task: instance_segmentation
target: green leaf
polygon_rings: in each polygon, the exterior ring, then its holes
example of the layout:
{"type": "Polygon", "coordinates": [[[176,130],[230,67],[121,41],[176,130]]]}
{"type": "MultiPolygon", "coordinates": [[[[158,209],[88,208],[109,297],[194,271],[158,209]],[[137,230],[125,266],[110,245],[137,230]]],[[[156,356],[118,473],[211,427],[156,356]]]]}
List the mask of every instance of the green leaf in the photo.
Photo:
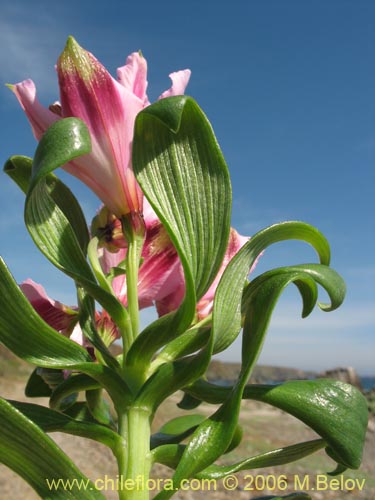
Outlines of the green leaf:
{"type": "MultiPolygon", "coordinates": [[[[89,233],[85,218],[81,208],[77,200],[69,188],[52,173],[46,173],[45,180],[52,195],[56,203],[62,210],[67,217],[74,230],[75,234],[84,254],[86,254],[89,237],[89,233]]],[[[11,177],[26,195],[28,191],[32,177],[32,170],[33,162],[31,158],[20,156],[12,156],[6,163],[4,167],[4,172],[11,177]]]]}
{"type": "MultiPolygon", "coordinates": [[[[300,269],[284,268],[264,277],[263,275],[252,282],[245,289],[244,305],[245,313],[242,362],[242,367],[239,379],[220,408],[197,428],[186,447],[173,477],[176,487],[185,478],[194,475],[211,464],[229,448],[236,430],[243,390],[259,355],[267,329],[269,319],[275,304],[282,290],[291,282],[296,282],[304,300],[306,315],[314,307],[317,297],[316,285],[314,279],[315,273],[334,297],[336,307],[342,298],[341,287],[336,296],[333,290],[339,280],[336,273],[329,271],[336,279],[331,282],[320,268],[329,269],[325,265],[316,265],[314,277],[300,269]]],[[[237,335],[241,327],[241,302],[244,282],[250,268],[264,248],[271,244],[284,239],[294,238],[301,239],[313,245],[322,262],[329,262],[329,248],[326,239],[314,228],[306,224],[297,222],[288,222],[267,228],[254,236],[232,259],[219,283],[214,302],[212,331],[211,338],[211,352],[227,347],[237,335]]],[[[165,491],[160,493],[160,499],[169,498],[170,492],[165,491]]]]}
{"type": "Polygon", "coordinates": [[[12,405],[30,420],[40,427],[45,432],[61,432],[83,437],[100,442],[114,450],[118,445],[120,438],[118,434],[102,425],[88,421],[76,420],[65,414],[39,405],[14,401],[8,401],[12,405]]]}
{"type": "Polygon", "coordinates": [[[4,171],[19,187],[23,191],[25,195],[28,190],[31,178],[32,163],[32,159],[28,157],[17,155],[18,156],[13,156],[8,159],[4,166],[4,171]]]}
{"type": "Polygon", "coordinates": [[[239,306],[241,302],[245,280],[259,255],[272,244],[292,239],[301,240],[311,245],[316,251],[322,264],[329,265],[330,254],[329,245],[326,239],[317,229],[310,225],[299,221],[287,221],[266,228],[255,234],[230,261],[220,281],[215,295],[214,308],[214,320],[216,324],[214,335],[214,341],[213,352],[217,353],[226,349],[237,337],[242,327],[242,315],[239,306]]]}
{"type": "Polygon", "coordinates": [[[206,348],[195,355],[184,358],[173,362],[165,363],[148,379],[139,392],[134,403],[138,407],[148,407],[152,412],[156,411],[157,407],[170,395],[193,382],[203,375],[209,362],[210,351],[206,348]]]}
{"type": "Polygon", "coordinates": [[[2,259],[0,257],[0,308],[1,312],[0,321],[0,341],[18,356],[38,366],[43,366],[49,368],[65,368],[80,363],[91,361],[90,357],[85,349],[60,334],[44,322],[31,305],[13,279],[2,259]]]}
{"type": "MultiPolygon", "coordinates": [[[[266,403],[281,409],[299,419],[311,428],[327,442],[329,454],[337,453],[335,459],[350,468],[356,469],[360,466],[366,433],[368,418],[367,402],[363,395],[351,385],[328,379],[319,379],[304,381],[292,381],[277,385],[247,385],[242,396],[246,399],[252,399],[266,403]]],[[[217,404],[226,400],[232,388],[216,386],[205,381],[201,380],[187,390],[195,397],[211,403],[217,404]]]]}
{"type": "Polygon", "coordinates": [[[77,421],[82,421],[87,422],[98,423],[93,417],[88,407],[86,402],[76,402],[75,404],[66,409],[63,413],[77,421]]]}
{"type": "Polygon", "coordinates": [[[72,394],[78,393],[82,391],[86,391],[98,389],[100,388],[100,384],[95,380],[87,375],[81,374],[76,374],[78,375],[73,375],[64,380],[60,385],[56,387],[51,396],[50,403],[51,408],[59,408],[61,402],[72,394]]]}
{"type": "Polygon", "coordinates": [[[109,403],[103,398],[103,394],[102,389],[93,389],[86,391],[86,399],[88,407],[93,417],[100,423],[110,427],[114,427],[114,424],[110,409],[109,403]]]}
{"type": "Polygon", "coordinates": [[[325,446],[325,441],[320,439],[310,441],[301,443],[270,451],[253,457],[251,457],[234,464],[224,466],[216,465],[212,465],[197,475],[200,478],[208,478],[217,479],[225,477],[226,475],[235,473],[242,470],[250,470],[259,468],[283,465],[303,458],[321,449],[325,446]]]}
{"type": "Polygon", "coordinates": [[[242,426],[238,424],[235,429],[235,431],[233,434],[232,440],[229,445],[227,449],[225,451],[225,455],[239,446],[242,440],[243,436],[243,430],[242,426]]]}
{"type": "Polygon", "coordinates": [[[63,500],[79,498],[85,500],[104,499],[103,495],[95,490],[94,486],[79,470],[54,442],[34,423],[25,416],[17,409],[5,400],[0,399],[0,461],[19,475],[32,486],[42,499],[59,499],[63,500]],[[64,488],[61,484],[56,489],[48,486],[48,481],[58,480],[67,481],[76,479],[77,483],[72,485],[71,489],[64,488]]]}
{"type": "Polygon", "coordinates": [[[180,434],[184,432],[201,423],[205,418],[205,417],[199,414],[192,414],[188,415],[185,415],[177,417],[169,421],[162,426],[158,431],[165,434],[180,434]]]}
{"type": "Polygon", "coordinates": [[[49,397],[52,393],[52,389],[43,379],[39,374],[39,368],[35,368],[30,376],[25,389],[25,395],[28,397],[49,397]]]}
{"type": "MultiPolygon", "coordinates": [[[[333,304],[326,310],[338,307],[344,298],[345,290],[342,279],[332,270],[321,264],[316,264],[277,269],[266,273],[257,278],[245,288],[243,299],[243,308],[245,316],[242,349],[242,366],[239,378],[220,408],[197,428],[186,447],[173,477],[175,484],[179,485],[184,478],[193,476],[214,462],[228,447],[233,438],[237,423],[243,391],[259,355],[262,347],[271,315],[277,301],[281,293],[288,284],[292,283],[296,284],[302,296],[304,303],[304,315],[309,314],[315,305],[317,298],[317,288],[316,281],[324,286],[331,298],[333,304]]],[[[230,307],[225,307],[223,314],[221,299],[221,285],[226,284],[224,278],[219,285],[214,304],[213,319],[213,343],[224,327],[228,327],[233,322],[239,322],[238,304],[230,303],[230,307]],[[230,315],[225,319],[224,313],[230,315]]],[[[250,253],[255,258],[257,254],[252,246],[247,243],[235,258],[235,264],[239,263],[234,274],[236,278],[241,276],[246,264],[245,254],[250,253]]],[[[166,491],[160,493],[160,498],[169,498],[170,493],[166,491]]],[[[241,286],[241,279],[236,283],[241,286]]]]}
{"type": "Polygon", "coordinates": [[[204,416],[197,414],[187,415],[174,418],[162,426],[159,431],[151,436],[151,450],[162,445],[180,442],[191,434],[195,429],[205,418],[204,416]]]}
{"type": "Polygon", "coordinates": [[[160,101],[142,111],[137,117],[133,149],[134,170],[138,181],[147,197],[168,231],[178,251],[185,268],[188,268],[192,275],[198,300],[206,292],[217,273],[225,252],[229,235],[231,203],[231,191],[228,170],[208,120],[194,100],[184,95],[160,101]]]}
{"type": "MultiPolygon", "coordinates": [[[[228,465],[220,465],[214,464],[208,467],[194,477],[208,479],[219,479],[242,470],[250,470],[267,467],[283,465],[303,458],[321,449],[326,445],[323,439],[317,439],[292,445],[271,451],[252,457],[240,461],[234,464],[228,465]]],[[[183,447],[174,445],[165,445],[152,451],[154,461],[168,466],[172,468],[177,467],[182,455],[183,447]]]]}
{"type": "Polygon", "coordinates": [[[202,402],[201,400],[196,398],[185,392],[181,400],[177,405],[180,409],[187,410],[192,410],[198,407],[202,402]]]}
{"type": "Polygon", "coordinates": [[[197,351],[206,345],[211,335],[211,330],[209,326],[204,326],[193,327],[180,335],[168,343],[161,351],[151,365],[151,370],[155,365],[159,365],[165,362],[172,361],[197,351]]]}
{"type": "Polygon", "coordinates": [[[39,367],[77,370],[87,374],[100,383],[108,391],[118,407],[126,405],[131,392],[128,387],[118,374],[108,367],[94,363],[85,349],[69,339],[60,334],[41,319],[19,288],[0,257],[0,309],[2,313],[0,317],[0,341],[19,357],[39,367]]]}
{"type": "Polygon", "coordinates": [[[253,280],[246,289],[244,296],[244,309],[252,301],[258,304],[264,303],[268,304],[267,314],[269,317],[283,289],[291,283],[294,283],[300,291],[304,304],[302,317],[307,317],[311,312],[316,304],[317,298],[316,288],[313,282],[321,285],[327,292],[332,304],[325,304],[319,303],[319,307],[326,312],[332,311],[338,308],[342,303],[345,297],[346,289],[345,283],[339,274],[335,271],[327,266],[319,264],[304,264],[300,265],[277,268],[264,273],[253,280]],[[271,293],[273,298],[268,298],[271,293]]]}
{"type": "MultiPolygon", "coordinates": [[[[86,260],[86,254],[89,237],[86,223],[81,209],[76,199],[67,187],[53,175],[52,171],[77,157],[90,151],[90,138],[86,127],[81,120],[74,118],[66,118],[56,122],[46,131],[38,145],[32,165],[32,174],[30,179],[30,161],[22,157],[13,157],[5,164],[5,170],[23,190],[29,184],[25,205],[25,223],[36,245],[55,266],[71,277],[98,301],[109,313],[117,324],[121,327],[126,315],[125,309],[115,297],[97,285],[94,275],[86,260]]],[[[90,340],[101,353],[109,365],[116,368],[117,363],[103,343],[96,331],[92,331],[90,340]]]]}
{"type": "Polygon", "coordinates": [[[184,269],[186,288],[185,298],[182,307],[175,313],[165,316],[145,329],[135,342],[128,356],[129,364],[146,365],[154,352],[168,341],[176,337],[189,327],[194,317],[196,300],[200,298],[210,286],[218,271],[226,250],[230,226],[231,200],[231,189],[228,171],[222,155],[209,122],[193,99],[183,96],[161,100],[142,111],[137,117],[133,146],[133,168],[140,186],[165,227],[179,255],[184,269]]]}
{"type": "MultiPolygon", "coordinates": [[[[176,444],[165,444],[155,448],[151,451],[152,459],[153,463],[159,463],[167,466],[175,470],[181,458],[186,447],[186,445],[176,444]]],[[[164,492],[160,492],[155,498],[159,497],[160,499],[164,494],[164,492]]]]}

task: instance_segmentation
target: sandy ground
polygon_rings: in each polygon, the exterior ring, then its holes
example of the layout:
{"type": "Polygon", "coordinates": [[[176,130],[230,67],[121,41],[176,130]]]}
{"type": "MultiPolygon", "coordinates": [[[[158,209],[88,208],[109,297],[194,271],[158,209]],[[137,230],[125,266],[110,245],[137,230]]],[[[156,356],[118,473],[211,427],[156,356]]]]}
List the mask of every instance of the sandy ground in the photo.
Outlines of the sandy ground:
{"type": "MultiPolygon", "coordinates": [[[[352,492],[341,488],[337,491],[323,480],[323,473],[333,469],[333,463],[323,451],[301,461],[285,466],[268,469],[260,469],[241,473],[237,475],[238,484],[229,486],[235,489],[228,489],[220,479],[217,483],[215,491],[213,486],[204,486],[205,492],[195,484],[193,490],[177,492],[173,498],[182,500],[209,499],[223,500],[228,499],[250,500],[268,495],[291,493],[299,489],[299,485],[308,477],[310,494],[313,500],[328,499],[346,500],[353,499],[373,500],[375,496],[375,424],[372,420],[366,443],[363,463],[360,471],[351,471],[345,474],[346,484],[350,488],[354,481],[364,481],[363,492],[356,487],[352,492]],[[288,480],[288,489],[284,491],[273,490],[275,484],[280,478],[288,480]]],[[[245,402],[241,416],[241,420],[246,434],[240,447],[225,458],[227,463],[235,462],[245,457],[281,446],[316,437],[304,424],[276,409],[253,402],[245,402]]],[[[116,463],[109,449],[95,442],[61,433],[53,433],[52,437],[90,479],[103,478],[105,474],[110,478],[116,478],[117,472],[116,463]]],[[[39,498],[25,482],[4,466],[0,465],[0,498],[6,500],[35,500],[39,498]]],[[[2,397],[21,400],[25,400],[23,393],[24,381],[17,379],[0,378],[0,393],[2,397]]],[[[162,424],[166,417],[170,418],[181,413],[176,406],[179,397],[175,396],[166,401],[155,418],[155,428],[162,424]]],[[[157,465],[153,470],[152,476],[156,479],[170,477],[170,470],[157,465]]],[[[198,409],[202,414],[212,414],[213,406],[203,405],[198,409]]],[[[116,492],[106,490],[105,495],[109,500],[118,498],[116,492]]],[[[34,401],[45,405],[45,400],[34,401]]],[[[150,495],[155,496],[156,491],[150,495]]]]}

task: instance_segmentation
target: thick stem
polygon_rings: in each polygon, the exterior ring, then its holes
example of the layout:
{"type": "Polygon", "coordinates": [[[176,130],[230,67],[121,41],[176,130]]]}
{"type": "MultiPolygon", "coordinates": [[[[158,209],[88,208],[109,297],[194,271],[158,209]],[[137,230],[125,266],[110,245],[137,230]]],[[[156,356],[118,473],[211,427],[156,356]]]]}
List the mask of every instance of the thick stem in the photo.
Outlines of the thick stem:
{"type": "Polygon", "coordinates": [[[148,483],[151,464],[150,441],[150,412],[142,408],[131,408],[128,413],[128,458],[126,479],[127,481],[127,500],[149,500],[149,494],[148,483]]]}

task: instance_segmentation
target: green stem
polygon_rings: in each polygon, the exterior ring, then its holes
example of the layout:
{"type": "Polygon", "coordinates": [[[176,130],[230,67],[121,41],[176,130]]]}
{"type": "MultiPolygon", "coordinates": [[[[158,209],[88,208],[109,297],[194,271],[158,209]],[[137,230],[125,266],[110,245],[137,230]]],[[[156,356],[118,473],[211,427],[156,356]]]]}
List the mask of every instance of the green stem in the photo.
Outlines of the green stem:
{"type": "MultiPolygon", "coordinates": [[[[120,440],[115,452],[116,457],[118,465],[118,471],[121,485],[121,477],[125,482],[127,471],[127,450],[128,428],[128,424],[127,413],[126,412],[118,414],[118,431],[122,439],[120,440]]],[[[119,489],[118,493],[119,497],[119,500],[127,500],[127,491],[119,489]]]]}
{"type": "Polygon", "coordinates": [[[126,258],[126,275],[127,291],[128,311],[130,318],[132,333],[132,340],[133,342],[138,335],[139,331],[139,313],[138,290],[138,277],[139,265],[145,234],[144,220],[139,213],[132,213],[122,218],[122,229],[127,242],[128,248],[126,258]]]}
{"type": "MultiPolygon", "coordinates": [[[[139,317],[138,284],[138,275],[140,259],[145,235],[144,221],[140,214],[136,213],[131,213],[121,219],[123,232],[127,242],[128,248],[125,262],[126,266],[126,276],[128,312],[129,320],[127,324],[126,335],[130,341],[130,347],[138,335],[140,322],[139,317]]],[[[124,372],[126,369],[126,352],[124,343],[123,366],[124,372]]]]}
{"type": "Polygon", "coordinates": [[[130,487],[127,490],[127,500],[149,500],[148,482],[151,465],[150,438],[150,412],[143,408],[131,408],[128,413],[128,458],[126,478],[130,487]]]}
{"type": "Polygon", "coordinates": [[[128,310],[130,317],[132,329],[132,340],[134,341],[139,332],[139,311],[138,292],[137,288],[138,284],[138,276],[139,258],[138,243],[136,239],[128,242],[128,250],[126,260],[126,268],[127,272],[126,276],[127,288],[128,310]]]}
{"type": "MultiPolygon", "coordinates": [[[[98,250],[99,248],[99,239],[96,237],[92,237],[88,246],[88,257],[93,271],[100,286],[108,293],[115,296],[112,286],[111,281],[107,279],[106,275],[104,273],[100,263],[98,250]]],[[[123,307],[120,315],[113,317],[119,329],[122,339],[123,344],[124,358],[130,347],[132,333],[131,330],[131,321],[128,312],[125,307],[123,307]]]]}

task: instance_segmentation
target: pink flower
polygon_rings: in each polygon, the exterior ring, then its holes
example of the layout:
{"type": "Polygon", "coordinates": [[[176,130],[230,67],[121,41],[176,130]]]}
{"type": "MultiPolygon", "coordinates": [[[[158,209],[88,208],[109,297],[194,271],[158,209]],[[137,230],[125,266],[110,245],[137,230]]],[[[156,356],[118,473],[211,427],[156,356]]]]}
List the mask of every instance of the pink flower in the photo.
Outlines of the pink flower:
{"type": "Polygon", "coordinates": [[[19,286],[31,304],[45,322],[50,326],[59,332],[69,336],[72,332],[74,326],[77,322],[78,318],[77,314],[78,314],[77,308],[67,306],[57,301],[50,299],[47,295],[44,288],[30,279],[28,279],[19,286]]]}
{"type": "MultiPolygon", "coordinates": [[[[138,292],[139,308],[145,308],[154,305],[155,301],[164,299],[172,291],[175,284],[171,276],[179,270],[180,264],[178,255],[165,229],[146,200],[145,199],[144,210],[144,218],[146,234],[141,256],[142,262],[139,269],[138,280],[138,292]]],[[[96,221],[96,231],[108,236],[101,251],[100,261],[105,274],[109,273],[112,268],[116,268],[125,259],[127,251],[125,239],[118,237],[120,221],[110,218],[110,231],[106,232],[106,228],[99,228],[96,221]],[[110,234],[114,234],[114,239],[110,238],[110,234]]],[[[121,274],[113,279],[112,284],[114,293],[123,304],[127,307],[127,297],[126,274],[121,274]]]]}
{"type": "MultiPolygon", "coordinates": [[[[55,103],[48,109],[42,106],[36,96],[36,89],[32,80],[26,80],[11,86],[30,122],[35,138],[39,140],[47,128],[58,119],[71,116],[81,118],[86,124],[90,132],[92,143],[92,152],[76,159],[62,168],[78,178],[90,187],[110,210],[118,217],[134,212],[142,212],[143,195],[137,183],[132,169],[131,156],[134,123],[136,116],[149,102],[146,94],[147,84],[147,62],[140,53],[133,53],[128,57],[125,65],[117,70],[117,81],[112,77],[98,60],[89,52],[80,47],[73,37],[69,37],[66,46],[57,63],[61,103],[55,103]]],[[[190,69],[170,74],[173,86],[159,98],[183,94],[190,78],[190,69]]]]}
{"type": "MultiPolygon", "coordinates": [[[[145,199],[144,216],[146,231],[146,237],[142,253],[142,263],[139,270],[138,290],[139,298],[139,307],[144,308],[155,305],[160,317],[178,308],[182,302],[185,294],[185,283],[183,269],[176,251],[166,231],[147,201],[145,199]]],[[[127,246],[121,232],[121,222],[104,207],[94,219],[92,229],[94,233],[101,237],[103,247],[102,251],[101,260],[103,271],[107,274],[114,268],[118,267],[126,258],[127,246]]],[[[197,304],[197,319],[203,319],[211,313],[216,289],[224,271],[230,261],[239,250],[250,238],[242,236],[235,230],[231,228],[228,246],[220,269],[209,289],[197,304]]],[[[113,279],[112,284],[116,295],[123,304],[127,305],[126,275],[122,274],[113,279]]],[[[255,263],[249,273],[255,268],[255,263]]]]}
{"type": "MultiPolygon", "coordinates": [[[[78,322],[78,307],[70,307],[63,304],[48,297],[43,287],[29,278],[19,286],[35,310],[46,323],[60,333],[77,343],[87,348],[91,352],[92,350],[88,341],[84,338],[83,333],[78,322]]],[[[113,322],[105,311],[96,314],[96,325],[100,334],[107,346],[119,337],[117,329],[113,322]]]]}
{"type": "MultiPolygon", "coordinates": [[[[228,246],[222,263],[218,273],[205,295],[198,301],[196,309],[198,319],[201,320],[208,316],[212,311],[215,293],[220,280],[227,266],[230,261],[240,249],[250,238],[241,236],[235,229],[231,228],[228,246]]],[[[181,264],[178,269],[171,275],[169,285],[170,293],[163,298],[156,301],[156,306],[159,316],[164,315],[178,308],[184,298],[185,288],[185,284],[183,272],[181,264]]],[[[256,262],[249,271],[249,273],[255,268],[256,262]]]]}

